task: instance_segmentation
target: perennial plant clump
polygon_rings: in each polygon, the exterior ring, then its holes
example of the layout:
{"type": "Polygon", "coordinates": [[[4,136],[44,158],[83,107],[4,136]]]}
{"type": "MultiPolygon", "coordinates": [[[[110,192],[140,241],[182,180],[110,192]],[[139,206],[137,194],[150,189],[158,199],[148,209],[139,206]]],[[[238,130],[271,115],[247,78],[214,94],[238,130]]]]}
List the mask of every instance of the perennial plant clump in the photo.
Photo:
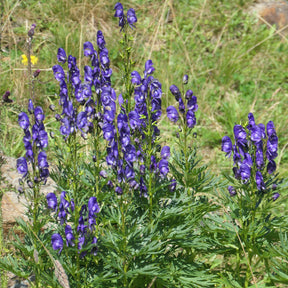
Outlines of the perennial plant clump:
{"type": "MultiPolygon", "coordinates": [[[[59,85],[56,102],[50,105],[58,130],[44,122],[47,117],[40,106],[34,107],[34,81],[41,71],[35,71],[32,81],[32,92],[27,111],[19,113],[18,122],[24,133],[23,141],[26,154],[17,160],[17,170],[21,176],[19,192],[24,194],[30,204],[27,214],[29,221],[18,220],[18,224],[25,233],[24,242],[16,236],[14,243],[15,253],[9,253],[0,260],[0,268],[27,279],[34,275],[33,286],[38,287],[226,287],[252,287],[261,277],[260,285],[274,285],[283,275],[270,268],[276,263],[283,271],[283,265],[278,263],[280,256],[271,247],[284,238],[280,232],[286,220],[274,214],[275,205],[283,199],[283,190],[288,184],[277,176],[275,160],[278,154],[278,139],[274,123],[256,124],[253,113],[249,113],[247,124],[234,126],[234,141],[228,135],[222,138],[222,150],[228,158],[233,156],[232,176],[225,174],[226,180],[213,175],[201,161],[197,148],[198,99],[189,87],[189,76],[184,74],[181,85],[170,85],[170,91],[177,103],[177,107],[170,105],[163,116],[163,86],[157,78],[157,69],[150,58],[146,61],[142,71],[136,69],[132,44],[137,22],[136,12],[132,7],[125,13],[122,3],[116,3],[114,8],[120,31],[121,81],[114,85],[112,67],[104,35],[101,29],[97,31],[95,44],[88,41],[82,45],[85,58],[83,72],[76,58],[60,47],[56,56],[58,63],[52,67],[54,77],[59,85]],[[175,141],[168,143],[161,134],[161,119],[166,116],[175,126],[175,141]],[[50,169],[46,152],[48,148],[48,127],[54,148],[53,155],[57,162],[56,168],[50,169]],[[41,186],[46,184],[49,176],[55,181],[55,189],[44,196],[41,192],[41,186]]],[[[28,31],[29,53],[22,59],[28,66],[31,78],[31,65],[38,61],[30,54],[35,25],[28,31]]],[[[11,103],[8,90],[3,97],[3,102],[11,103]]],[[[280,255],[286,255],[283,247],[280,255]]]]}

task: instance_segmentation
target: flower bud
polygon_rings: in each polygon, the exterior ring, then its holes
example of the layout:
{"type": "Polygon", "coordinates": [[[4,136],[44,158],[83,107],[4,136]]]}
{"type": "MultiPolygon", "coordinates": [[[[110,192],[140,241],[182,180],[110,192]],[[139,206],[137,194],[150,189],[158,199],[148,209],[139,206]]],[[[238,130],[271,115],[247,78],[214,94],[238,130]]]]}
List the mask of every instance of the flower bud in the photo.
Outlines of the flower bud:
{"type": "Polygon", "coordinates": [[[188,78],[189,80],[188,75],[185,74],[183,77],[183,80],[182,81],[185,86],[188,82],[188,78]]]}
{"type": "Polygon", "coordinates": [[[55,117],[56,120],[59,121],[61,120],[61,116],[58,114],[56,114],[55,117]]]}
{"type": "Polygon", "coordinates": [[[42,70],[38,69],[33,73],[33,77],[36,78],[38,77],[41,71],[42,70]]]}

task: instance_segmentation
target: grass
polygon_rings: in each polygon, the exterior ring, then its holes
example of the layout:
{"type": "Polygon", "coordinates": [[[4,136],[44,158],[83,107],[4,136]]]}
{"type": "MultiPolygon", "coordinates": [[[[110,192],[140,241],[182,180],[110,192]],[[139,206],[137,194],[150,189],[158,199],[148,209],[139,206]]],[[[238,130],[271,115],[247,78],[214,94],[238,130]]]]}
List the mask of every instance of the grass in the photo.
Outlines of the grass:
{"type": "MultiPolygon", "coordinates": [[[[164,109],[175,102],[169,91],[169,86],[173,84],[180,85],[183,74],[188,74],[190,78],[189,86],[198,98],[199,105],[197,134],[201,152],[206,162],[211,164],[214,170],[225,162],[220,150],[222,137],[227,134],[231,137],[233,124],[247,121],[247,113],[254,112],[256,121],[266,123],[272,119],[276,126],[280,142],[279,156],[277,160],[280,165],[280,173],[284,174],[287,168],[288,154],[285,149],[288,144],[288,137],[286,132],[287,114],[288,41],[284,36],[280,37],[273,26],[270,30],[264,25],[259,25],[257,17],[248,13],[254,1],[214,1],[210,0],[176,1],[169,0],[161,1],[148,1],[137,0],[123,2],[123,7],[135,7],[138,19],[134,47],[137,70],[142,71],[146,59],[152,59],[156,70],[155,75],[163,84],[163,101],[164,109]]],[[[85,61],[81,51],[82,46],[85,41],[95,42],[95,36],[98,29],[103,31],[109,49],[113,72],[113,81],[118,93],[122,90],[119,84],[121,77],[117,64],[119,59],[118,48],[119,29],[117,25],[117,20],[112,18],[114,5],[107,1],[99,1],[93,5],[88,1],[83,0],[73,1],[60,0],[44,1],[6,1],[2,3],[3,8],[1,42],[0,93],[11,90],[12,98],[17,104],[16,108],[11,106],[1,107],[2,122],[1,126],[1,149],[10,156],[20,156],[21,150],[15,145],[4,149],[6,142],[19,143],[16,123],[18,110],[25,106],[29,97],[26,68],[21,62],[21,55],[26,53],[26,32],[32,23],[36,23],[37,27],[33,42],[33,54],[39,58],[39,62],[33,68],[42,70],[38,79],[46,85],[36,84],[36,97],[38,102],[47,108],[51,102],[57,103],[57,88],[51,69],[56,63],[57,48],[64,47],[68,53],[78,57],[83,68],[85,61]]],[[[162,122],[163,139],[172,131],[165,118],[162,122]]]]}

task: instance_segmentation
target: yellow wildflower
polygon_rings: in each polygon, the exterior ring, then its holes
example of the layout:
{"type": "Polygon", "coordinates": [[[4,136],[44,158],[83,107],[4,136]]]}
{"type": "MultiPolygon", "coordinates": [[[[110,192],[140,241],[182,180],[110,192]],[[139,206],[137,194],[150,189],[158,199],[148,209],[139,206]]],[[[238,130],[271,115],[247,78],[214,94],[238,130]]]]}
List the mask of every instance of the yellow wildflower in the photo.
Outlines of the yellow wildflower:
{"type": "MultiPolygon", "coordinates": [[[[21,55],[22,59],[22,64],[27,65],[28,65],[28,59],[26,55],[24,54],[21,55]]],[[[31,55],[31,61],[32,65],[33,65],[37,64],[38,60],[38,57],[37,57],[33,55],[31,55]]]]}

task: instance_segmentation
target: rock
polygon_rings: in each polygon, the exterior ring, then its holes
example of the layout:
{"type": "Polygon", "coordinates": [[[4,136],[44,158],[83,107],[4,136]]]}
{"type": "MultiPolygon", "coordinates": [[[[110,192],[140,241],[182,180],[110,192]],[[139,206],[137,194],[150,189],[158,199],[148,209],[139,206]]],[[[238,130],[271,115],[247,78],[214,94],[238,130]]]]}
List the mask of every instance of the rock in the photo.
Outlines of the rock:
{"type": "Polygon", "coordinates": [[[259,1],[252,7],[251,8],[251,12],[255,13],[258,15],[259,21],[260,23],[264,23],[268,25],[270,27],[274,25],[275,25],[280,34],[288,36],[288,2],[286,1],[265,1],[261,0],[263,1],[259,1]]]}

